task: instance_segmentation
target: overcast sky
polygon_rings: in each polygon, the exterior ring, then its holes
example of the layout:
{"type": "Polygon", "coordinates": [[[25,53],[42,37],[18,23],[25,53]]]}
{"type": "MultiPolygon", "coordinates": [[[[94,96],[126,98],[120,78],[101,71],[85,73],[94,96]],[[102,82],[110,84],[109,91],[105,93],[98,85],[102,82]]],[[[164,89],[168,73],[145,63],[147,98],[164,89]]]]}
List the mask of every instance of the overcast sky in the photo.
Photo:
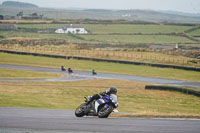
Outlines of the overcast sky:
{"type": "MultiPolygon", "coordinates": [[[[160,10],[168,10],[184,12],[193,13],[200,13],[200,0],[9,0],[11,1],[26,2],[38,5],[40,7],[46,7],[65,8],[72,8],[70,7],[79,8],[84,8],[103,9],[141,9],[160,10]]],[[[0,4],[1,3],[7,0],[0,0],[0,4]]]]}

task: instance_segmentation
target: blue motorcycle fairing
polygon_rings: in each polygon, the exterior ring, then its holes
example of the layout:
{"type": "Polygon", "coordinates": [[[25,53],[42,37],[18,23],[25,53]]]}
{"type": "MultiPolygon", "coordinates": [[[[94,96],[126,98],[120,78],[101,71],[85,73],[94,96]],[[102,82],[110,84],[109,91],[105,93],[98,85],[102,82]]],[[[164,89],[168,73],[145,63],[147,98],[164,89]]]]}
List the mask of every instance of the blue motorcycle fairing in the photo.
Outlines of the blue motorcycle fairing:
{"type": "Polygon", "coordinates": [[[107,109],[109,106],[107,103],[104,107],[104,109],[107,109]]]}
{"type": "MultiPolygon", "coordinates": [[[[108,103],[112,103],[116,109],[118,106],[118,105],[117,101],[114,100],[112,96],[103,96],[95,102],[99,103],[98,104],[98,106],[105,104],[104,107],[104,109],[106,109],[110,106],[109,105],[108,103]]],[[[97,110],[98,107],[96,106],[95,108],[97,112],[98,108],[97,110]]]]}
{"type": "MultiPolygon", "coordinates": [[[[116,104],[111,98],[110,96],[103,96],[103,97],[97,100],[97,101],[100,105],[103,104],[112,102],[114,105],[116,104]]],[[[110,106],[107,104],[103,107],[106,109],[110,106]]]]}
{"type": "Polygon", "coordinates": [[[104,99],[100,98],[102,99],[98,99],[97,101],[100,105],[105,103],[104,99]]]}
{"type": "Polygon", "coordinates": [[[99,99],[100,101],[100,102],[104,103],[108,103],[110,100],[110,96],[103,96],[99,99]]]}

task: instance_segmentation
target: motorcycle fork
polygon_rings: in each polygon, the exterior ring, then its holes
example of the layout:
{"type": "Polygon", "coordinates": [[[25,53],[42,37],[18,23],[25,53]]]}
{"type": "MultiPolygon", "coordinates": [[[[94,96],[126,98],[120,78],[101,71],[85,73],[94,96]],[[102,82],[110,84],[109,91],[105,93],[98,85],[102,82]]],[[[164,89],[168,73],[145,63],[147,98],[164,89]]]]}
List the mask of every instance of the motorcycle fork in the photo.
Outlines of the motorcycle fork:
{"type": "MultiPolygon", "coordinates": [[[[94,101],[85,107],[85,112],[86,114],[91,113],[91,110],[94,110],[94,105],[94,101]]],[[[96,111],[94,111],[94,112],[95,112],[96,111]]]]}
{"type": "Polygon", "coordinates": [[[104,107],[104,109],[107,109],[109,106],[107,103],[104,107]]]}
{"type": "Polygon", "coordinates": [[[90,105],[87,105],[85,108],[85,114],[89,113],[90,111],[90,105]]]}

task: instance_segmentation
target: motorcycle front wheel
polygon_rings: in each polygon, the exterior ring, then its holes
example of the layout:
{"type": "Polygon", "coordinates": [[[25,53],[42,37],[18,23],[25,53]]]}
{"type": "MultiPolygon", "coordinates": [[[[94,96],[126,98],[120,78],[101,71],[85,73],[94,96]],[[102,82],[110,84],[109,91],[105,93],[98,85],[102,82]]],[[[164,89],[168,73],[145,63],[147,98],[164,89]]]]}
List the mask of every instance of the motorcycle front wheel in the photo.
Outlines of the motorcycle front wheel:
{"type": "Polygon", "coordinates": [[[86,106],[86,103],[81,104],[79,107],[77,107],[75,111],[75,115],[78,117],[83,117],[85,115],[84,110],[84,106],[86,106]]]}
{"type": "Polygon", "coordinates": [[[113,110],[114,109],[112,105],[110,105],[106,108],[104,107],[107,105],[105,105],[101,107],[100,108],[98,113],[98,117],[101,118],[107,118],[113,110]]]}

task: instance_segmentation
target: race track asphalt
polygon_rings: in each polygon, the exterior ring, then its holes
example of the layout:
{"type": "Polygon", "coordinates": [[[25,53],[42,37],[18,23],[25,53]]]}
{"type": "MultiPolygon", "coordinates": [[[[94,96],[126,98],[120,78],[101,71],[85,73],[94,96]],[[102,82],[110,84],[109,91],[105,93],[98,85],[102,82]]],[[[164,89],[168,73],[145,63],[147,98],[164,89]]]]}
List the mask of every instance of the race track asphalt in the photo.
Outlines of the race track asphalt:
{"type": "Polygon", "coordinates": [[[106,118],[88,117],[78,118],[74,116],[74,111],[68,110],[43,109],[27,108],[12,108],[0,107],[0,133],[199,133],[200,129],[200,119],[180,119],[148,118],[106,118]]]}
{"type": "Polygon", "coordinates": [[[181,86],[185,86],[189,87],[196,88],[200,89],[200,82],[187,81],[183,80],[179,80],[160,78],[146,77],[130,75],[120,74],[107,73],[97,72],[99,73],[95,76],[94,77],[90,71],[74,71],[74,73],[72,74],[68,74],[67,72],[63,72],[59,69],[52,68],[38,67],[28,66],[10,65],[0,64],[0,68],[16,69],[25,70],[31,70],[35,71],[48,72],[64,74],[66,75],[65,77],[52,79],[1,79],[0,77],[0,81],[11,81],[15,82],[26,81],[67,81],[86,80],[91,80],[95,78],[96,79],[118,79],[125,80],[138,81],[151,83],[163,85],[181,86]]]}

